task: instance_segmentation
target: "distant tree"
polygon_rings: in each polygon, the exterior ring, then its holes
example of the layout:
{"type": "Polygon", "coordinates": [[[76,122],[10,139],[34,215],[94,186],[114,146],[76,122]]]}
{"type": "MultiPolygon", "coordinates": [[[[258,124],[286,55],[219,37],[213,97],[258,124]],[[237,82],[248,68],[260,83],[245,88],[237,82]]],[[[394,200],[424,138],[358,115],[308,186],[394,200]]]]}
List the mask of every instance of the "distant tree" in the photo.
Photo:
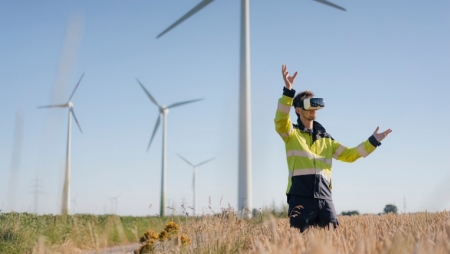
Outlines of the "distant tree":
{"type": "Polygon", "coordinates": [[[386,214],[390,213],[397,214],[397,210],[398,211],[396,206],[392,204],[387,204],[384,209],[384,213],[386,214]]]}
{"type": "Polygon", "coordinates": [[[356,210],[352,210],[354,211],[343,211],[342,210],[341,215],[346,216],[359,215],[359,212],[356,210]]]}

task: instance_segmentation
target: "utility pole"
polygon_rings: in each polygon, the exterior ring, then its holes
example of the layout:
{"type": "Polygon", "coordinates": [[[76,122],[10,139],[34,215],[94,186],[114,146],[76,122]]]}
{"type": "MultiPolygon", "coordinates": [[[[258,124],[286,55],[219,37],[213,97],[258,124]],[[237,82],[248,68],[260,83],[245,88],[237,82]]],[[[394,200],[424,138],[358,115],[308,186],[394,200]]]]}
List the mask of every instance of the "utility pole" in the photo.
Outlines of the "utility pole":
{"type": "Polygon", "coordinates": [[[34,213],[37,214],[38,212],[38,195],[45,192],[42,191],[42,188],[41,181],[37,176],[34,182],[33,189],[32,193],[33,191],[34,195],[34,213]]]}
{"type": "Polygon", "coordinates": [[[403,206],[403,213],[406,213],[407,212],[406,208],[407,210],[406,203],[406,198],[404,195],[403,206]]]}
{"type": "Polygon", "coordinates": [[[15,211],[15,203],[17,199],[17,188],[19,181],[19,173],[21,160],[22,142],[23,130],[24,120],[23,122],[24,115],[23,110],[19,109],[16,114],[15,130],[13,148],[12,156],[11,171],[9,184],[8,207],[10,211],[15,211]]]}

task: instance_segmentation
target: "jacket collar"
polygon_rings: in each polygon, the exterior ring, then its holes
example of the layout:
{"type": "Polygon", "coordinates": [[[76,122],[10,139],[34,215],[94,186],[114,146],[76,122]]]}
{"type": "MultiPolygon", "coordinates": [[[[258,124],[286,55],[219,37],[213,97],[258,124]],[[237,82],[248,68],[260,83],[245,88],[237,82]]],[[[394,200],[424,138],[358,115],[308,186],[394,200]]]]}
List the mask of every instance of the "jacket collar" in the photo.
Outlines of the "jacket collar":
{"type": "Polygon", "coordinates": [[[306,128],[301,121],[300,118],[297,118],[297,125],[300,131],[304,132],[315,133],[315,134],[324,133],[326,132],[325,128],[319,123],[317,121],[313,121],[313,129],[312,131],[306,128]]]}

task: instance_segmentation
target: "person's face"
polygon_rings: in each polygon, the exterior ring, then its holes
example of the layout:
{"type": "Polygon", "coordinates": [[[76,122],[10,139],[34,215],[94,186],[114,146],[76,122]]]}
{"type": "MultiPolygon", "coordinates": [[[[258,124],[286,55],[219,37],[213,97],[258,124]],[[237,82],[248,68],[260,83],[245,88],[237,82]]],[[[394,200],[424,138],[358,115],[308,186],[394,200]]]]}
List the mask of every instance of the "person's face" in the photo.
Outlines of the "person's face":
{"type": "MultiPolygon", "coordinates": [[[[300,107],[296,107],[296,112],[303,118],[307,120],[312,121],[316,119],[316,110],[304,110],[300,107]]],[[[309,97],[304,97],[307,98],[311,98],[309,97]]]]}

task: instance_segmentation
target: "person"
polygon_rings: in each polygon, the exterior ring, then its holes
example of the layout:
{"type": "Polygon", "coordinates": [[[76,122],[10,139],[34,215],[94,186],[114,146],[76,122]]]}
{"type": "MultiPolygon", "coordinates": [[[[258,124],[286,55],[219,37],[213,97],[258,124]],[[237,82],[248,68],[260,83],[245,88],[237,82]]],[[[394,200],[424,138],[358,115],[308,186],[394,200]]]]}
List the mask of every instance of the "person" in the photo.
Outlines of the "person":
{"type": "Polygon", "coordinates": [[[332,138],[321,124],[315,120],[317,111],[325,106],[322,98],[314,98],[314,93],[307,90],[299,93],[294,97],[296,92],[293,88],[294,80],[299,72],[295,72],[293,76],[289,75],[286,65],[282,65],[282,73],[285,85],[283,89],[283,94],[279,101],[274,121],[276,130],[285,143],[289,175],[287,189],[288,214],[290,221],[290,226],[298,229],[303,232],[312,226],[327,228],[332,224],[335,228],[339,225],[332,198],[332,182],[331,178],[332,158],[346,162],[353,162],[361,157],[365,157],[372,153],[384,138],[391,132],[391,128],[379,133],[379,127],[376,128],[374,133],[366,140],[353,149],[344,146],[332,138]],[[290,109],[293,105],[297,118],[297,124],[293,124],[290,119],[290,109]]]}

